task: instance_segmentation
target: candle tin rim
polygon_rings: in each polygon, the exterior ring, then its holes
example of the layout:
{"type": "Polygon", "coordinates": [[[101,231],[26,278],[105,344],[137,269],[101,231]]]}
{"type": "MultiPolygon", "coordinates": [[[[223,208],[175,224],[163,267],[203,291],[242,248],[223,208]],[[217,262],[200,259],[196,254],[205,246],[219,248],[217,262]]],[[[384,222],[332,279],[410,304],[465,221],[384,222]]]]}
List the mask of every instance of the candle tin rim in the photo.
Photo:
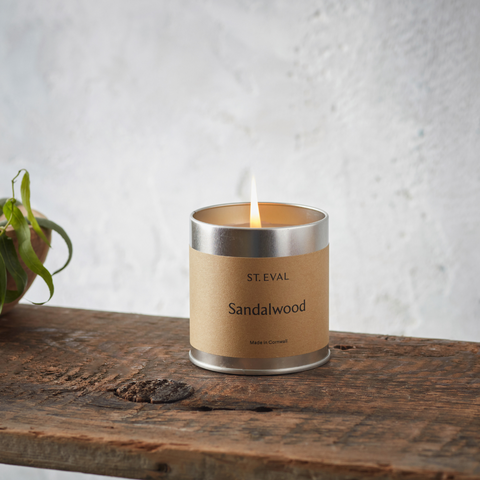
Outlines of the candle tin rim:
{"type": "Polygon", "coordinates": [[[189,352],[189,360],[198,367],[221,373],[247,375],[278,375],[296,373],[315,368],[327,363],[330,359],[332,353],[327,345],[321,349],[310,353],[289,357],[255,358],[242,358],[228,357],[206,353],[192,347],[189,352]]]}
{"type": "Polygon", "coordinates": [[[321,209],[302,204],[279,202],[258,202],[259,206],[272,205],[290,207],[308,210],[322,214],[323,218],[311,222],[293,225],[271,227],[253,227],[247,226],[225,225],[210,223],[195,218],[195,214],[209,210],[226,207],[237,206],[249,206],[251,202],[234,202],[232,203],[217,204],[200,208],[193,211],[190,215],[190,220],[196,223],[218,227],[232,229],[239,229],[252,231],[253,230],[262,231],[272,229],[296,229],[323,222],[328,223],[329,216],[327,212],[321,209]]]}
{"type": "Polygon", "coordinates": [[[190,216],[190,246],[195,250],[205,253],[223,256],[260,258],[265,257],[282,257],[306,254],[321,250],[329,245],[328,231],[329,216],[325,211],[317,208],[299,204],[272,202],[259,202],[260,206],[298,209],[301,213],[306,210],[323,216],[311,222],[284,226],[254,228],[246,226],[226,225],[205,222],[195,217],[198,213],[210,210],[232,207],[249,207],[250,202],[238,202],[207,206],[192,212],[190,216]]]}

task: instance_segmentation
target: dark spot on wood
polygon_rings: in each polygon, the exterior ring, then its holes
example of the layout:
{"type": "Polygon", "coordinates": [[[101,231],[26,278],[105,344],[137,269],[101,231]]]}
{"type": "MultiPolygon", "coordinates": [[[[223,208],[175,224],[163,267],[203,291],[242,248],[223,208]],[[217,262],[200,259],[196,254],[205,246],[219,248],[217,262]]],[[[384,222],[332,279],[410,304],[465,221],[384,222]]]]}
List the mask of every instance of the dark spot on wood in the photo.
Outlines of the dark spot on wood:
{"type": "Polygon", "coordinates": [[[333,348],[345,351],[346,350],[354,349],[356,348],[355,346],[347,345],[334,345],[333,348]]]}
{"type": "Polygon", "coordinates": [[[194,388],[188,384],[169,379],[160,379],[156,380],[151,380],[135,382],[131,382],[126,385],[120,387],[115,390],[115,395],[119,397],[132,402],[165,403],[173,403],[184,399],[190,396],[194,393],[194,388]]]}
{"type": "Polygon", "coordinates": [[[234,408],[226,407],[221,407],[215,408],[207,406],[201,406],[193,410],[195,411],[202,412],[221,411],[235,411],[238,409],[234,408]]]}
{"type": "Polygon", "coordinates": [[[254,412],[262,413],[266,413],[274,411],[272,410],[274,409],[267,407],[261,406],[253,409],[254,412]]]}
{"type": "Polygon", "coordinates": [[[194,409],[194,411],[202,412],[221,411],[248,411],[260,413],[266,413],[271,412],[274,410],[272,408],[261,406],[250,409],[219,407],[215,408],[207,406],[204,405],[194,409]]]}
{"type": "Polygon", "coordinates": [[[170,472],[170,468],[169,465],[164,463],[161,463],[156,465],[156,470],[157,472],[166,473],[170,472]]]}
{"type": "Polygon", "coordinates": [[[202,406],[198,408],[197,411],[202,412],[209,412],[213,410],[213,408],[206,406],[202,406]]]}

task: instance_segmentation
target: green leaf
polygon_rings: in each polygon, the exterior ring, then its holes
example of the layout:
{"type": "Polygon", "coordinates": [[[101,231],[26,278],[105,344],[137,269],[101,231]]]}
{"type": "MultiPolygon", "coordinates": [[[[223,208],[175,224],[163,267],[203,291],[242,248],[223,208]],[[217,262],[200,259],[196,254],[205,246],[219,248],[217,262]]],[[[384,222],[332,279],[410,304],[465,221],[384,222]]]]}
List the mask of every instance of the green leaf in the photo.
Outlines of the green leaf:
{"type": "Polygon", "coordinates": [[[46,243],[50,246],[50,244],[40,227],[32,211],[30,203],[30,181],[29,174],[26,169],[21,183],[21,193],[22,201],[27,212],[27,217],[31,224],[34,230],[42,239],[46,243]]]}
{"type": "Polygon", "coordinates": [[[70,262],[72,256],[73,250],[73,246],[71,241],[64,229],[57,224],[52,221],[51,220],[39,217],[35,217],[41,227],[47,228],[53,230],[59,234],[63,239],[67,245],[69,254],[66,263],[59,269],[55,271],[52,275],[54,275],[65,269],[70,262]]]}
{"type": "Polygon", "coordinates": [[[5,264],[2,255],[0,255],[0,314],[2,310],[5,300],[6,293],[7,287],[7,276],[5,264]]]}
{"type": "MultiPolygon", "coordinates": [[[[4,214],[3,210],[4,204],[11,198],[6,197],[0,199],[0,217],[4,214]]],[[[0,226],[2,226],[6,225],[7,222],[6,221],[4,222],[0,222],[0,226]]],[[[17,200],[16,203],[17,206],[22,205],[22,203],[17,200]]]]}
{"type": "Polygon", "coordinates": [[[3,258],[7,270],[11,275],[15,282],[17,290],[6,290],[5,303],[9,303],[15,300],[21,296],[25,290],[26,285],[28,281],[27,273],[25,271],[22,267],[18,259],[13,240],[6,235],[2,235],[0,238],[0,254],[3,258]]]}
{"type": "Polygon", "coordinates": [[[3,214],[3,207],[6,202],[9,199],[7,198],[1,198],[0,201],[0,216],[4,215],[3,214]]]}
{"type": "MultiPolygon", "coordinates": [[[[71,260],[73,252],[73,246],[71,241],[64,229],[60,226],[52,221],[48,219],[40,217],[35,217],[41,227],[51,229],[57,232],[63,239],[67,245],[68,249],[68,257],[66,263],[59,269],[54,272],[52,276],[58,273],[67,267],[71,260]]],[[[3,220],[5,221],[0,222],[0,227],[7,225],[7,220],[3,220]]]]}
{"type": "MultiPolygon", "coordinates": [[[[14,200],[10,199],[4,204],[4,211],[6,216],[10,221],[16,233],[19,246],[19,253],[26,266],[33,272],[41,276],[49,288],[50,296],[48,300],[50,300],[54,292],[54,288],[51,274],[47,270],[40,261],[36,255],[31,244],[30,231],[28,224],[22,213],[14,203],[14,200]]],[[[40,305],[47,302],[43,302],[38,304],[40,305]]]]}

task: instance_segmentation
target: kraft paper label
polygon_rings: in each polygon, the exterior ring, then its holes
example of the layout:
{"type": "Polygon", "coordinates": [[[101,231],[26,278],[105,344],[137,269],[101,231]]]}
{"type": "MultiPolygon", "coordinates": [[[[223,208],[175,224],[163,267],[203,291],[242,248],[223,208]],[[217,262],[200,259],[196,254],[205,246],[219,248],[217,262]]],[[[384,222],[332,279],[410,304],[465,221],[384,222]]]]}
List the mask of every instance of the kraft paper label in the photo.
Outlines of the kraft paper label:
{"type": "Polygon", "coordinates": [[[286,257],[259,258],[230,257],[207,254],[190,248],[190,341],[192,346],[203,352],[230,357],[245,358],[277,358],[311,353],[328,345],[329,337],[329,251],[328,247],[310,254],[286,257]]]}

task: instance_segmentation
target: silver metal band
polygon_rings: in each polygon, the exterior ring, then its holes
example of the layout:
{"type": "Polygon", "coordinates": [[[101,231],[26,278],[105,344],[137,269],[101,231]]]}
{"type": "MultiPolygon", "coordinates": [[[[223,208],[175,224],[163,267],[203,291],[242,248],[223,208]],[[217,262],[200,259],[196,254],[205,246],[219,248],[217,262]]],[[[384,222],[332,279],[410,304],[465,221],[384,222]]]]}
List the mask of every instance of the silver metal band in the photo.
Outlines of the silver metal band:
{"type": "Polygon", "coordinates": [[[238,203],[234,204],[219,205],[197,210],[192,213],[190,219],[190,246],[194,249],[204,253],[223,256],[244,257],[282,257],[312,253],[328,246],[328,214],[322,210],[299,205],[271,203],[260,203],[259,207],[262,221],[267,228],[254,228],[238,226],[242,224],[248,225],[250,203],[238,203]]]}
{"type": "Polygon", "coordinates": [[[189,355],[190,360],[196,365],[201,368],[223,373],[247,375],[273,375],[293,373],[315,368],[327,362],[330,358],[330,352],[328,345],[323,348],[314,352],[295,356],[275,358],[238,358],[216,355],[203,352],[191,347],[189,355]]]}

